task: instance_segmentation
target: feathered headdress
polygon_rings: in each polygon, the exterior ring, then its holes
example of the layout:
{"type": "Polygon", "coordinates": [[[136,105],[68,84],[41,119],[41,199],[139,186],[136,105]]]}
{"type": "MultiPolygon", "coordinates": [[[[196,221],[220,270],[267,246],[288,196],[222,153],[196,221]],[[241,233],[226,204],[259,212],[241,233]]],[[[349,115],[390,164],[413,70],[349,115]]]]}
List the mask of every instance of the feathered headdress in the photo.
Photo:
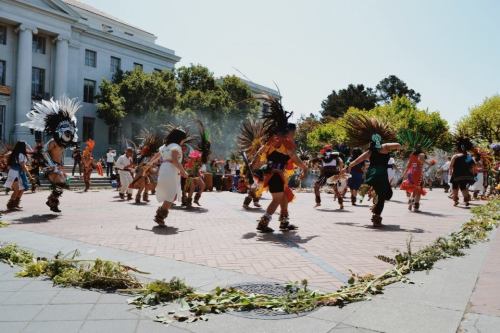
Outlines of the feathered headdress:
{"type": "Polygon", "coordinates": [[[238,148],[243,152],[245,152],[251,159],[255,155],[263,143],[265,133],[264,131],[263,122],[259,120],[255,121],[255,120],[248,119],[243,122],[240,128],[240,133],[237,138],[238,148]]]}
{"type": "Polygon", "coordinates": [[[351,147],[361,147],[369,144],[371,148],[380,149],[382,142],[395,141],[396,136],[390,125],[376,118],[370,117],[363,114],[357,114],[355,115],[350,115],[346,116],[346,121],[343,127],[345,128],[348,139],[348,142],[351,147]]]}
{"type": "Polygon", "coordinates": [[[59,144],[65,147],[69,145],[73,145],[78,141],[76,112],[81,108],[81,104],[75,99],[71,99],[65,96],[60,99],[58,100],[43,100],[34,104],[33,109],[27,115],[29,121],[19,124],[21,125],[37,131],[44,131],[49,135],[59,144]]]}
{"type": "Polygon", "coordinates": [[[484,149],[480,147],[474,147],[472,151],[474,154],[480,156],[481,159],[485,168],[489,169],[493,164],[494,160],[494,158],[490,151],[486,149],[484,149]]]}
{"type": "Polygon", "coordinates": [[[150,156],[157,152],[163,143],[163,137],[157,133],[151,131],[147,129],[143,129],[137,138],[141,141],[142,150],[141,148],[141,156],[150,156]]]}
{"type": "Polygon", "coordinates": [[[472,150],[474,148],[474,144],[471,140],[470,138],[463,136],[456,136],[454,141],[455,141],[456,148],[464,152],[472,150]]]}
{"type": "Polygon", "coordinates": [[[200,141],[198,147],[198,148],[202,155],[201,156],[202,163],[207,163],[211,152],[211,143],[209,137],[209,135],[203,124],[200,120],[197,120],[198,125],[200,133],[200,141]]]}
{"type": "Polygon", "coordinates": [[[188,146],[192,146],[195,142],[197,138],[196,137],[196,136],[190,133],[189,127],[175,124],[173,123],[168,123],[165,125],[160,126],[164,129],[165,137],[172,131],[176,129],[182,130],[182,131],[186,133],[186,138],[184,141],[188,146]]]}
{"type": "Polygon", "coordinates": [[[288,124],[288,119],[292,116],[293,112],[285,111],[282,105],[279,100],[271,96],[265,95],[262,98],[265,102],[263,106],[261,119],[263,119],[263,124],[265,135],[269,138],[274,135],[283,134],[287,133],[289,122],[288,124]]]}
{"type": "Polygon", "coordinates": [[[91,157],[95,146],[95,141],[91,139],[88,139],[86,143],[86,147],[83,151],[82,153],[82,157],[87,158],[87,157],[91,157]]]}
{"type": "Polygon", "coordinates": [[[402,129],[398,134],[398,140],[401,144],[409,149],[409,150],[414,151],[419,149],[425,151],[431,148],[434,143],[433,140],[422,134],[418,132],[407,129],[402,129]]]}

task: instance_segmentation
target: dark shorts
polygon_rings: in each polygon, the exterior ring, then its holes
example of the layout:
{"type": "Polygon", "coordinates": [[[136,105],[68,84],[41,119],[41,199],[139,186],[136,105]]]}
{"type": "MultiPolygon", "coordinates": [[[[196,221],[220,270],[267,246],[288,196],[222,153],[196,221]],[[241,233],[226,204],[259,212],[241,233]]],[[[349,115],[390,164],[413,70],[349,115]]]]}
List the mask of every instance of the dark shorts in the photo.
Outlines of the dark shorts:
{"type": "Polygon", "coordinates": [[[362,173],[352,172],[351,174],[351,178],[348,179],[348,187],[352,190],[359,190],[363,182],[363,175],[362,173]]]}
{"type": "Polygon", "coordinates": [[[452,189],[456,190],[458,189],[462,190],[466,190],[468,187],[470,183],[469,181],[456,181],[452,182],[452,189]]]}
{"type": "Polygon", "coordinates": [[[272,193],[279,193],[284,192],[285,185],[282,178],[279,174],[275,174],[269,179],[268,184],[269,192],[272,193]]]}
{"type": "Polygon", "coordinates": [[[334,167],[327,166],[322,168],[320,175],[317,181],[316,182],[317,185],[321,186],[321,187],[326,185],[327,179],[335,175],[339,174],[339,172],[338,168],[334,167]]]}

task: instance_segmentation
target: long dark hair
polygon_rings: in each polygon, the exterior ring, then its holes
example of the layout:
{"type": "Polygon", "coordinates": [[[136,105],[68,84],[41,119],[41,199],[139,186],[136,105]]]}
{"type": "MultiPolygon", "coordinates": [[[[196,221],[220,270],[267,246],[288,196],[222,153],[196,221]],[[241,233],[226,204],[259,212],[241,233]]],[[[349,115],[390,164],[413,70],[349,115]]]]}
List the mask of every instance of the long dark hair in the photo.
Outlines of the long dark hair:
{"type": "Polygon", "coordinates": [[[13,150],[8,159],[8,165],[13,166],[11,165],[18,164],[18,158],[19,154],[27,155],[27,147],[26,142],[22,141],[18,141],[15,145],[13,150]]]}
{"type": "Polygon", "coordinates": [[[351,160],[353,161],[360,156],[363,152],[361,148],[354,148],[351,153],[351,160]]]}
{"type": "Polygon", "coordinates": [[[188,137],[187,136],[186,132],[180,129],[173,129],[168,135],[165,141],[165,145],[168,145],[174,143],[180,145],[182,141],[186,139],[188,137]]]}

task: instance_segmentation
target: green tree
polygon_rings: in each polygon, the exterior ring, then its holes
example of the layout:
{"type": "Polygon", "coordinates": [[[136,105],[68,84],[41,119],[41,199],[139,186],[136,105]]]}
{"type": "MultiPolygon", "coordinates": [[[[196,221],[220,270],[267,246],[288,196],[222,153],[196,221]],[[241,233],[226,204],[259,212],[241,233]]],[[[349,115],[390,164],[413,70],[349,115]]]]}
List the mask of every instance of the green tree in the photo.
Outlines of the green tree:
{"type": "Polygon", "coordinates": [[[411,100],[415,104],[420,103],[421,95],[412,89],[409,89],[406,83],[394,75],[390,75],[390,76],[380,81],[376,88],[379,97],[379,101],[386,103],[390,103],[391,100],[395,97],[401,97],[405,96],[411,100]]]}
{"type": "Polygon", "coordinates": [[[124,77],[120,83],[120,94],[125,100],[124,106],[128,113],[138,116],[144,116],[150,112],[159,110],[160,109],[171,110],[175,107],[177,93],[175,77],[173,73],[169,71],[146,73],[139,69],[135,69],[134,71],[125,73],[124,77]]]}
{"type": "Polygon", "coordinates": [[[350,83],[346,89],[340,89],[337,93],[334,89],[321,104],[322,108],[321,113],[323,117],[331,117],[335,118],[342,117],[347,111],[351,107],[368,110],[376,106],[377,97],[373,89],[367,88],[362,84],[355,85],[350,83]]]}
{"type": "MultiPolygon", "coordinates": [[[[388,104],[380,105],[369,111],[368,114],[385,120],[393,126],[397,133],[402,129],[408,129],[416,131],[430,138],[438,148],[447,149],[450,147],[450,137],[449,127],[447,121],[440,116],[439,112],[430,112],[427,110],[418,109],[412,101],[404,96],[402,97],[396,97],[388,104]]],[[[347,113],[356,112],[362,112],[358,109],[352,108],[347,113]]]]}
{"type": "Polygon", "coordinates": [[[482,104],[474,107],[469,110],[469,114],[459,121],[456,126],[458,132],[466,135],[478,141],[487,141],[489,144],[500,141],[500,95],[495,95],[485,99],[482,104]]]}
{"type": "Polygon", "coordinates": [[[100,85],[100,94],[96,96],[97,100],[97,115],[104,120],[107,125],[115,126],[119,124],[127,114],[124,107],[125,100],[120,94],[120,89],[118,84],[112,82],[107,80],[103,80],[100,85]]]}
{"type": "Polygon", "coordinates": [[[340,119],[336,119],[320,125],[315,128],[307,134],[307,145],[310,150],[314,153],[319,151],[324,145],[329,144],[333,145],[345,142],[346,138],[345,130],[342,126],[343,120],[341,117],[340,119]]]}

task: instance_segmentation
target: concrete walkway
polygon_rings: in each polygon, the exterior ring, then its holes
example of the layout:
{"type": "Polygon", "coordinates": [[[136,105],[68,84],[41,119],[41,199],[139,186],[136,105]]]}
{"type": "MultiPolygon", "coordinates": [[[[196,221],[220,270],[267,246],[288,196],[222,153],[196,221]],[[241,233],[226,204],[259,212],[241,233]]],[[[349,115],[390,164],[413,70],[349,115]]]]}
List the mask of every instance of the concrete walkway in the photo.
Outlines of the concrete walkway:
{"type": "MultiPolygon", "coordinates": [[[[251,319],[232,314],[212,315],[207,322],[162,324],[153,322],[151,316],[165,312],[162,308],[151,311],[139,311],[125,303],[128,297],[70,288],[52,287],[50,281],[14,278],[16,269],[0,263],[0,332],[157,332],[318,332],[434,332],[439,333],[456,332],[463,318],[462,329],[467,332],[498,332],[500,318],[491,313],[487,315],[470,312],[474,307],[469,306],[483,287],[487,287],[482,278],[494,270],[498,271],[498,262],[491,262],[490,255],[496,253],[500,237],[491,242],[482,243],[467,251],[467,256],[440,261],[431,272],[420,272],[409,275],[414,284],[396,284],[388,287],[383,295],[376,296],[370,301],[352,304],[341,309],[332,307],[321,308],[302,317],[280,320],[275,318],[271,320],[251,319]]],[[[123,262],[151,272],[150,278],[168,278],[172,276],[186,277],[187,282],[203,290],[208,290],[217,285],[262,280],[253,276],[217,269],[126,251],[91,245],[71,240],[24,231],[9,227],[0,229],[0,239],[4,242],[13,242],[33,250],[38,255],[52,255],[59,251],[68,252],[77,248],[81,251],[83,259],[99,257],[123,262]]],[[[481,303],[482,312],[489,308],[488,304],[481,303]]]]}

